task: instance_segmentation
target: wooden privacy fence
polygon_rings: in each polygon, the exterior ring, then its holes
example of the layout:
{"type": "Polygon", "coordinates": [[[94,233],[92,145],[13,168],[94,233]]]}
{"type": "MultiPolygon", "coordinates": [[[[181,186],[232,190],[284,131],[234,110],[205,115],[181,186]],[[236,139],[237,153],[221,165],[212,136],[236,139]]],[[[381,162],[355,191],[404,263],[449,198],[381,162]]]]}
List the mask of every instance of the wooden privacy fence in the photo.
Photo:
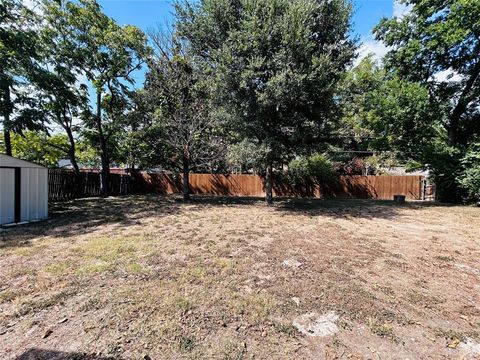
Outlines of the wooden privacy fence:
{"type": "MultiPolygon", "coordinates": [[[[284,179],[276,178],[274,182],[274,196],[297,197],[324,197],[357,198],[392,199],[394,195],[405,195],[407,199],[416,200],[422,200],[422,176],[340,176],[334,184],[326,185],[317,183],[313,180],[307,181],[300,185],[293,185],[284,179]]],[[[254,175],[245,175],[191,174],[189,178],[191,191],[194,194],[204,194],[234,196],[256,196],[261,197],[265,196],[264,181],[262,177],[254,175]]],[[[175,176],[163,173],[153,173],[141,172],[136,175],[135,182],[135,190],[142,192],[152,192],[164,194],[181,193],[182,175],[175,176]]]]}
{"type": "MultiPolygon", "coordinates": [[[[392,199],[394,195],[403,195],[412,200],[421,200],[423,195],[423,176],[341,176],[332,184],[327,185],[319,183],[312,179],[307,179],[300,184],[293,184],[286,178],[277,175],[274,180],[274,196],[287,197],[327,197],[352,198],[392,199]]],[[[230,196],[244,196],[261,197],[265,196],[264,180],[261,176],[240,174],[223,175],[215,174],[190,174],[190,189],[193,194],[204,194],[230,196]]],[[[182,188],[182,176],[163,173],[138,172],[134,177],[123,174],[110,174],[110,195],[124,195],[134,193],[154,193],[167,194],[180,193],[182,188]]],[[[100,196],[100,172],[82,172],[79,177],[72,170],[49,169],[49,199],[54,200],[100,196]]]]}
{"type": "MultiPolygon", "coordinates": [[[[54,200],[68,199],[90,197],[100,196],[100,173],[96,172],[81,172],[79,176],[70,170],[56,169],[49,169],[48,176],[49,199],[54,200]]],[[[114,174],[110,174],[109,190],[111,195],[125,195],[132,192],[132,179],[129,175],[114,174]]]]}

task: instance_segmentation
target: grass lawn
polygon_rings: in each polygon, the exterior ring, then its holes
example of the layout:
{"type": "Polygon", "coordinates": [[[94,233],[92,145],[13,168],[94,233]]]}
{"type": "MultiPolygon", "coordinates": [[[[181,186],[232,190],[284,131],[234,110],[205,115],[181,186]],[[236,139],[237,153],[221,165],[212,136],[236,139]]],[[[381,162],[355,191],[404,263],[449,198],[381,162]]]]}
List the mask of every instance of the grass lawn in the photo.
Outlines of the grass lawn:
{"type": "Polygon", "coordinates": [[[411,204],[397,206],[390,202],[359,200],[281,200],[270,208],[258,199],[198,198],[188,205],[173,197],[132,196],[116,198],[80,200],[52,205],[50,221],[0,230],[0,359],[105,359],[201,359],[301,359],[480,358],[480,208],[411,204]]]}

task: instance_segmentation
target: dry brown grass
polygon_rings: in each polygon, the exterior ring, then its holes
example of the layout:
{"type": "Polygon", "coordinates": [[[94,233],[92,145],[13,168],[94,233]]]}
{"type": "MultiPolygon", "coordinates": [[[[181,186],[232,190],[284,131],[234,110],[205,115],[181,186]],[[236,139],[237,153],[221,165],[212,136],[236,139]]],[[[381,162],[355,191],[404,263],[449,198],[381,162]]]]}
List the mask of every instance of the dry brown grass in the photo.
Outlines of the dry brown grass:
{"type": "Polygon", "coordinates": [[[480,209],[416,204],[396,206],[389,202],[358,200],[280,200],[271,209],[257,199],[200,198],[189,204],[183,204],[173,197],[134,196],[125,198],[94,199],[55,204],[49,221],[0,231],[0,358],[111,358],[138,359],[147,354],[153,359],[213,358],[218,359],[299,359],[344,358],[349,359],[392,358],[480,358],[480,239],[480,209]],[[293,324],[307,314],[322,314],[336,313],[335,333],[324,336],[303,335],[293,324]]]}

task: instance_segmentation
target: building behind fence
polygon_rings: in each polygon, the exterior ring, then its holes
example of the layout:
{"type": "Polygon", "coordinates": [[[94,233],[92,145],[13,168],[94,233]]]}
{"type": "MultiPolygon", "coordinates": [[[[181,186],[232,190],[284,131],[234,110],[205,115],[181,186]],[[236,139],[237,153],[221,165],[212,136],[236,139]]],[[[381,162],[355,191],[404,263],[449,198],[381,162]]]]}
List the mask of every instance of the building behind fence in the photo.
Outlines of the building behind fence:
{"type": "MultiPolygon", "coordinates": [[[[274,196],[287,197],[319,197],[393,199],[393,195],[404,195],[411,200],[417,200],[434,199],[431,186],[427,188],[423,176],[340,176],[336,183],[327,185],[318,183],[313,180],[304,182],[300,184],[291,184],[288,180],[277,177],[274,182],[274,196]]],[[[230,196],[244,196],[265,197],[264,181],[262,177],[256,175],[240,174],[223,175],[215,174],[190,174],[190,186],[192,194],[204,194],[230,196]]],[[[110,194],[115,196],[137,193],[148,193],[169,194],[180,193],[182,188],[182,176],[163,173],[138,172],[134,177],[127,174],[110,174],[110,194]]],[[[100,196],[100,174],[96,172],[82,172],[79,177],[73,171],[56,169],[49,169],[49,199],[54,200],[100,196]]]]}

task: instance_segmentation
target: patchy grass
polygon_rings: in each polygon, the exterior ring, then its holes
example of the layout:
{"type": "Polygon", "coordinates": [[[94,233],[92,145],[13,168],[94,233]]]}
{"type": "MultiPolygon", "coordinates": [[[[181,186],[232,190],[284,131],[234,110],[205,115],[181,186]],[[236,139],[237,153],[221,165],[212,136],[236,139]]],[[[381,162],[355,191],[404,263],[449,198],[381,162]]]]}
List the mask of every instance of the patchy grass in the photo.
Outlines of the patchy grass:
{"type": "Polygon", "coordinates": [[[0,231],[0,357],[8,359],[24,355],[33,358],[79,357],[78,353],[97,354],[99,358],[142,358],[147,354],[153,359],[343,358],[361,359],[376,358],[479,358],[480,298],[480,244],[478,238],[480,209],[416,203],[397,206],[392,202],[360,200],[280,200],[271,208],[258,199],[242,198],[201,197],[186,205],[174,197],[133,196],[120,198],[82,200],[53,204],[50,221],[0,231]],[[301,333],[295,325],[298,318],[313,320],[304,327],[316,330],[310,334],[301,333]],[[322,323],[325,314],[335,314],[336,323],[322,323]]]}

